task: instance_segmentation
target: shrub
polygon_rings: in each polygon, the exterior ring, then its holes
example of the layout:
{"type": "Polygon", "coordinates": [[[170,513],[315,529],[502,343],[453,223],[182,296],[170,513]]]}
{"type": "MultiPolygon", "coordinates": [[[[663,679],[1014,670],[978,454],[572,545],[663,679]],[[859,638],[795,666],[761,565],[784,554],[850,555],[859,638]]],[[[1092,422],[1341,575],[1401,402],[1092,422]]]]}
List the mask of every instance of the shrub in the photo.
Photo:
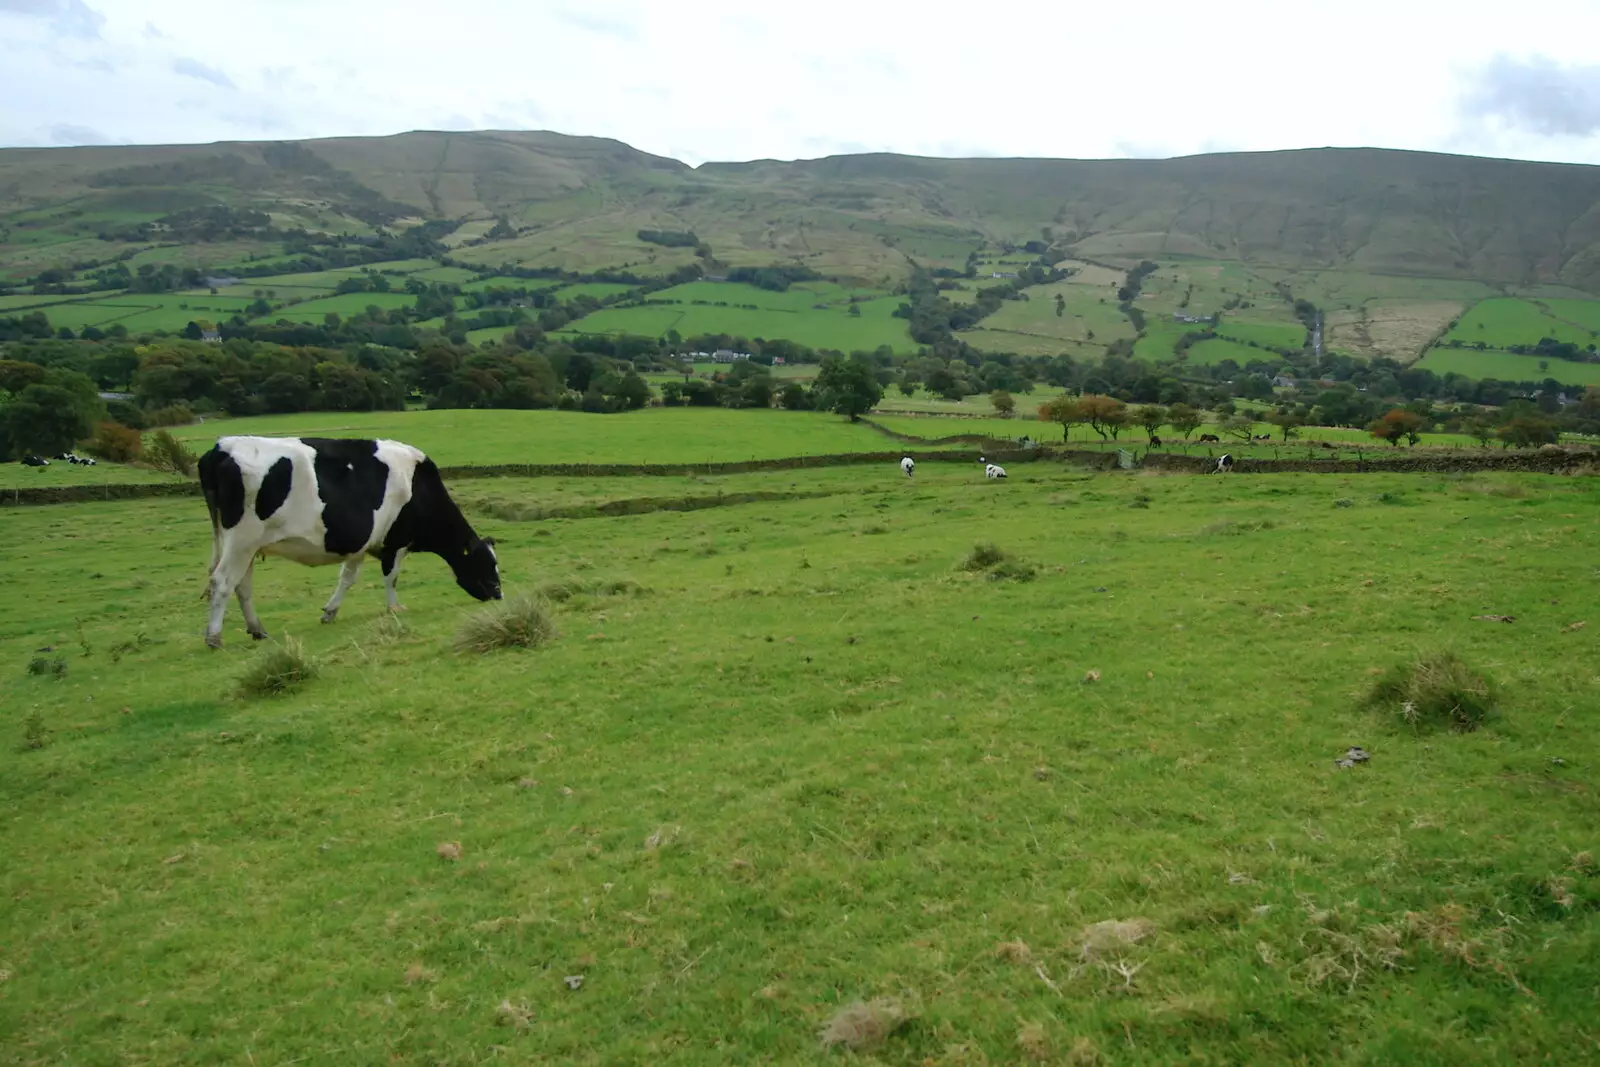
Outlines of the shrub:
{"type": "Polygon", "coordinates": [[[318,677],[319,667],[315,660],[308,656],[297,639],[287,638],[280,644],[275,644],[258,654],[236,683],[241,696],[268,696],[285,694],[318,677]]]}
{"type": "Polygon", "coordinates": [[[555,637],[557,632],[544,599],[528,594],[520,594],[491,605],[472,614],[458,632],[455,642],[458,651],[483,653],[502,648],[529,648],[536,647],[555,637]]]}
{"type": "Polygon", "coordinates": [[[42,713],[35,708],[24,720],[24,749],[35,750],[43,748],[49,743],[50,733],[45,724],[42,713]]]}
{"type": "Polygon", "coordinates": [[[196,456],[191,452],[166,429],[161,429],[156,431],[145,448],[145,455],[148,462],[158,469],[185,476],[192,474],[196,463],[196,456]]]}
{"type": "Polygon", "coordinates": [[[186,425],[195,421],[194,414],[188,405],[180,402],[160,408],[150,412],[147,417],[149,425],[159,427],[186,425]]]}
{"type": "Polygon", "coordinates": [[[1375,682],[1366,699],[1367,707],[1398,715],[1402,722],[1414,728],[1428,728],[1446,725],[1457,731],[1468,732],[1477,729],[1496,705],[1497,695],[1489,680],[1466,666],[1454,653],[1446,651],[1393,666],[1375,682]]]}
{"type": "Polygon", "coordinates": [[[143,454],[142,436],[136,429],[110,421],[100,422],[94,436],[86,447],[87,451],[96,456],[113,462],[126,463],[140,459],[143,454]]]}
{"type": "Polygon", "coordinates": [[[975,545],[961,566],[963,570],[974,571],[983,570],[992,567],[1006,559],[1006,553],[991,542],[983,542],[975,545]]]}

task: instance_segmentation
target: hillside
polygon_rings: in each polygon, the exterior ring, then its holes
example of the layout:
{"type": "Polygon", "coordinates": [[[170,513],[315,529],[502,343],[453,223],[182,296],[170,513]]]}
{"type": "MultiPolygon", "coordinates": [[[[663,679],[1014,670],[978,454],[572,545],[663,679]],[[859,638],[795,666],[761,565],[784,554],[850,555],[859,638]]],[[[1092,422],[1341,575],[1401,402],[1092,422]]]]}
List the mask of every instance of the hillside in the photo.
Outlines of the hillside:
{"type": "Polygon", "coordinates": [[[832,275],[883,286],[903,279],[911,262],[960,268],[974,250],[1045,240],[1059,255],[1117,262],[1191,257],[1290,272],[1333,271],[1473,281],[1495,286],[1558,285],[1600,293],[1600,168],[1365,149],[1323,149],[1146,160],[937,159],[872,153],[794,162],[713,163],[694,168],[605,139],[536,132],[410,133],[389,137],[206,145],[0,150],[0,282],[18,283],[44,269],[94,266],[119,258],[218,267],[278,253],[284,229],[358,235],[435,219],[463,262],[665,272],[692,260],[693,248],[649,245],[635,237],[640,229],[691,231],[727,266],[798,262],[832,275]],[[222,205],[240,211],[219,226],[196,227],[194,217],[222,205]]]}

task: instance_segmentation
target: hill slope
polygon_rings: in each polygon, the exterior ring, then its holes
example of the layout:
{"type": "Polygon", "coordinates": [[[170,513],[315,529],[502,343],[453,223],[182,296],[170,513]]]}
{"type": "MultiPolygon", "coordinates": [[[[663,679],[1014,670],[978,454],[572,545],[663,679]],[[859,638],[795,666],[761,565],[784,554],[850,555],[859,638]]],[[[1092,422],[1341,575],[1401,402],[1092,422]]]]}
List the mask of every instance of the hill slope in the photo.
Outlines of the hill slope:
{"type": "Polygon", "coordinates": [[[1322,149],[1145,160],[938,159],[879,154],[690,167],[610,140],[540,132],[412,133],[388,137],[174,146],[0,150],[0,278],[21,279],[45,268],[106,261],[130,249],[189,246],[182,260],[223,266],[230,256],[272,252],[266,233],[256,249],[249,226],[233,228],[228,249],[212,249],[169,222],[174,213],[223,205],[267,213],[275,226],[358,234],[408,221],[456,219],[461,258],[482,263],[669,269],[692,258],[692,249],[645,246],[635,236],[639,229],[692,230],[726,265],[802,262],[822,271],[878,282],[901,279],[910,262],[960,267],[977,247],[1044,240],[1062,254],[1123,262],[1158,256],[1238,261],[1290,270],[1337,269],[1523,285],[1554,283],[1600,292],[1600,168],[1381,150],[1322,149]]]}

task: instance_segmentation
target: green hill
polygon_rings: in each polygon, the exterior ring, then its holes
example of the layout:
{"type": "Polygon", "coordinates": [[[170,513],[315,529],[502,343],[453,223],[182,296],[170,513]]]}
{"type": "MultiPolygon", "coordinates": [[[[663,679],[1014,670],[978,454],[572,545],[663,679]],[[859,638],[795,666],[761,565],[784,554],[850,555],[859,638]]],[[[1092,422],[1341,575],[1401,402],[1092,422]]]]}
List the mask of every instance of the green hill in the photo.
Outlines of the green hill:
{"type": "Polygon", "coordinates": [[[412,133],[388,137],[200,145],[0,150],[0,278],[18,282],[42,270],[105,263],[132,251],[140,261],[216,267],[281,253],[269,227],[361,235],[427,220],[456,221],[446,239],[464,262],[664,271],[693,260],[694,249],[644,243],[636,235],[646,229],[691,231],[723,266],[797,262],[835,276],[877,285],[904,278],[910,261],[960,268],[973,250],[1042,241],[1059,254],[1112,262],[1189,257],[1291,271],[1341,271],[1476,281],[1501,286],[1552,284],[1600,292],[1600,168],[1369,149],[1325,149],[1134,160],[939,159],[873,153],[794,162],[710,163],[694,168],[610,140],[540,132],[412,133]]]}

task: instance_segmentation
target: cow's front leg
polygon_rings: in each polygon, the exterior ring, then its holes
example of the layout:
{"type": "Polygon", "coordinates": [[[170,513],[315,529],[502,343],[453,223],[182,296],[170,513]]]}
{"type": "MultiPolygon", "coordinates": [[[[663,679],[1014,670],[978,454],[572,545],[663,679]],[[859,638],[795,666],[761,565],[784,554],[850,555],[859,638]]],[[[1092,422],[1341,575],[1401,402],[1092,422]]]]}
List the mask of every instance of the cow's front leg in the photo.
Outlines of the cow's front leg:
{"type": "Polygon", "coordinates": [[[404,611],[404,606],[398,601],[397,587],[400,565],[408,550],[401,548],[391,553],[387,552],[383,554],[381,561],[384,578],[388,609],[392,613],[404,611]]]}
{"type": "Polygon", "coordinates": [[[363,559],[358,556],[344,562],[341,567],[340,575],[336,589],[324,608],[321,621],[326,624],[335,620],[344,596],[355,582],[363,559]]]}

